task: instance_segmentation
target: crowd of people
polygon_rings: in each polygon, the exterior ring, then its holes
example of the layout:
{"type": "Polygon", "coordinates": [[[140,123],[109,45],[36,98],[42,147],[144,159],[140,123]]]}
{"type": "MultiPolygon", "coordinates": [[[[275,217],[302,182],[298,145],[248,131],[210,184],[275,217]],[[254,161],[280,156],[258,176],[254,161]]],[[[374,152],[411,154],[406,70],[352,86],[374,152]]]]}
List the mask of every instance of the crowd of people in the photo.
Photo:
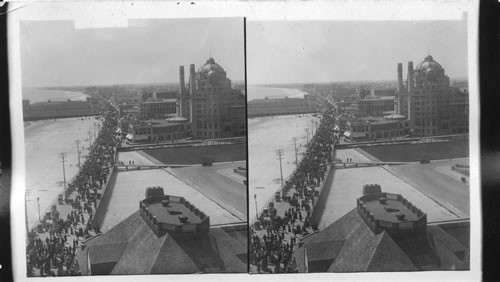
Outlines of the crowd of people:
{"type": "Polygon", "coordinates": [[[329,107],[322,113],[320,123],[314,136],[307,146],[304,156],[284,187],[283,200],[289,205],[288,209],[282,210],[280,215],[274,207],[274,203],[270,204],[268,210],[258,215],[256,224],[251,229],[250,252],[250,265],[259,273],[271,273],[296,272],[293,261],[294,248],[303,236],[317,229],[317,224],[312,217],[312,210],[314,206],[314,198],[317,194],[316,188],[324,179],[329,165],[332,161],[332,152],[336,139],[333,133],[336,112],[333,107],[329,107]]]}
{"type": "Polygon", "coordinates": [[[78,270],[76,258],[80,242],[100,232],[94,221],[94,217],[110,172],[110,167],[114,166],[116,149],[121,139],[115,134],[118,122],[118,116],[116,111],[111,110],[104,115],[102,125],[98,135],[90,147],[88,156],[77,174],[64,193],[64,200],[59,202],[60,211],[57,210],[58,205],[53,205],[52,210],[45,215],[39,224],[28,233],[27,254],[27,276],[53,276],[78,275],[78,270]]]}

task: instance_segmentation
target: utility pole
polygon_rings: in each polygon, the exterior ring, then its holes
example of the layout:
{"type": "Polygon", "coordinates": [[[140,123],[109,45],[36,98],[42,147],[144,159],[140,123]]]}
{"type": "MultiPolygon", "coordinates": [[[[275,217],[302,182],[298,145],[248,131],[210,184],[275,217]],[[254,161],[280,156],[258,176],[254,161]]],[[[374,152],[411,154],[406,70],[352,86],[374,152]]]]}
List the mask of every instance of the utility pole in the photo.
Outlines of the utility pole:
{"type": "Polygon", "coordinates": [[[295,155],[296,165],[298,165],[297,152],[297,147],[296,147],[298,139],[297,137],[293,137],[292,140],[294,144],[295,155]]]}
{"type": "Polygon", "coordinates": [[[37,196],[38,211],[39,219],[40,224],[41,222],[40,207],[40,203],[39,202],[40,198],[38,197],[37,196]]]}
{"type": "Polygon", "coordinates": [[[66,187],[65,170],[65,163],[66,153],[64,152],[62,153],[60,153],[59,156],[61,158],[63,167],[63,180],[64,188],[64,192],[66,192],[66,187]]]}
{"type": "Polygon", "coordinates": [[[309,142],[309,128],[307,128],[305,129],[306,133],[306,137],[307,143],[306,144],[310,143],[309,142]]]}
{"type": "Polygon", "coordinates": [[[78,157],[78,165],[79,169],[81,169],[80,156],[79,144],[79,140],[76,140],[77,149],[78,157]]]}
{"type": "Polygon", "coordinates": [[[90,151],[90,147],[92,146],[91,134],[91,131],[90,130],[88,131],[89,137],[89,149],[90,151]]]}
{"type": "Polygon", "coordinates": [[[254,194],[255,205],[256,213],[256,217],[258,221],[258,212],[257,203],[256,194],[254,194]]]}
{"type": "Polygon", "coordinates": [[[311,123],[311,140],[314,135],[314,121],[312,118],[311,123]]]}
{"type": "Polygon", "coordinates": [[[276,150],[276,153],[278,157],[278,159],[280,162],[280,168],[281,180],[281,184],[282,190],[284,189],[283,182],[282,166],[282,162],[280,161],[284,158],[283,155],[283,151],[281,150],[276,150]]]}

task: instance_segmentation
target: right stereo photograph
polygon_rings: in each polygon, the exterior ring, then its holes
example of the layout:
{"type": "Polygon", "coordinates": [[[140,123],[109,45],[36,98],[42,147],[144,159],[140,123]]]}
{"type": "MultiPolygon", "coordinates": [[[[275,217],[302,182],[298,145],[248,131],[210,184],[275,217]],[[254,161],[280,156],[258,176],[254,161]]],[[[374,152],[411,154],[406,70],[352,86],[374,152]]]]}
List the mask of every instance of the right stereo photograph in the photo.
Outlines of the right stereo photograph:
{"type": "Polygon", "coordinates": [[[367,272],[466,270],[470,269],[470,201],[468,55],[467,42],[467,16],[459,20],[429,21],[247,21],[247,59],[248,179],[249,255],[250,273],[367,272]]]}

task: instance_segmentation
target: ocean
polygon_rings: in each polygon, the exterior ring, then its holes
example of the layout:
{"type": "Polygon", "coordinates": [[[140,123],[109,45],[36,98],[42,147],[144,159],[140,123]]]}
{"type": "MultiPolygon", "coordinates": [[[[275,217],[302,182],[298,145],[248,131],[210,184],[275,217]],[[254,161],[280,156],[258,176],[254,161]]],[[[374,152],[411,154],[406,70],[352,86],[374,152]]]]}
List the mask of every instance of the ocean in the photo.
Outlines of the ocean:
{"type": "MultiPolygon", "coordinates": [[[[248,119],[248,146],[249,177],[248,181],[249,197],[248,201],[249,205],[248,209],[250,222],[253,222],[256,218],[256,210],[261,211],[274,196],[275,192],[280,190],[281,186],[280,175],[280,164],[276,156],[276,150],[282,150],[283,154],[282,166],[284,182],[291,175],[296,168],[294,146],[292,139],[296,136],[297,140],[298,159],[301,160],[301,154],[305,151],[306,137],[306,128],[311,129],[311,121],[318,119],[310,115],[289,115],[287,116],[261,117],[248,119]]],[[[299,98],[304,96],[304,92],[297,89],[276,88],[248,86],[248,100],[257,99],[263,99],[266,97],[283,97],[285,96],[299,98]]]]}
{"type": "MultiPolygon", "coordinates": [[[[88,153],[89,138],[88,131],[94,132],[94,124],[99,122],[93,117],[87,119],[74,118],[34,121],[25,124],[24,131],[25,138],[26,196],[28,226],[33,227],[38,221],[38,203],[40,207],[40,216],[43,217],[44,211],[48,209],[63,189],[63,182],[62,163],[59,157],[59,153],[66,152],[65,173],[68,184],[78,171],[78,158],[76,140],[80,142],[79,148],[81,152],[81,164],[88,153]]],[[[85,100],[86,94],[78,92],[61,91],[55,90],[23,89],[23,99],[30,99],[30,103],[51,100],[85,100]]]]}
{"type": "Polygon", "coordinates": [[[84,100],[89,96],[81,92],[75,92],[59,90],[51,90],[35,88],[23,88],[23,99],[29,99],[30,103],[41,102],[45,102],[49,100],[54,101],[62,101],[70,99],[74,101],[79,101],[84,100]]]}
{"type": "Polygon", "coordinates": [[[255,99],[264,99],[267,97],[280,97],[299,98],[303,98],[306,93],[298,89],[280,88],[269,87],[253,86],[248,86],[248,91],[247,100],[249,101],[255,99]]]}

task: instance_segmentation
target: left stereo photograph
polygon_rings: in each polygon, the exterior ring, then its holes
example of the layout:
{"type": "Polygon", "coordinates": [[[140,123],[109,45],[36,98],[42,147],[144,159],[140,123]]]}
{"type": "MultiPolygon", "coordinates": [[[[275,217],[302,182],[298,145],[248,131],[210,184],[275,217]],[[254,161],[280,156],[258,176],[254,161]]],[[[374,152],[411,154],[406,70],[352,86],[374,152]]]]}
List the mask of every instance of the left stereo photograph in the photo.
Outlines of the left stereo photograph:
{"type": "Polygon", "coordinates": [[[84,27],[72,21],[21,21],[19,28],[22,83],[22,107],[24,124],[25,148],[26,269],[29,277],[54,276],[203,273],[246,273],[248,268],[247,185],[247,141],[244,18],[193,18],[189,19],[134,19],[119,27],[84,27]]]}

